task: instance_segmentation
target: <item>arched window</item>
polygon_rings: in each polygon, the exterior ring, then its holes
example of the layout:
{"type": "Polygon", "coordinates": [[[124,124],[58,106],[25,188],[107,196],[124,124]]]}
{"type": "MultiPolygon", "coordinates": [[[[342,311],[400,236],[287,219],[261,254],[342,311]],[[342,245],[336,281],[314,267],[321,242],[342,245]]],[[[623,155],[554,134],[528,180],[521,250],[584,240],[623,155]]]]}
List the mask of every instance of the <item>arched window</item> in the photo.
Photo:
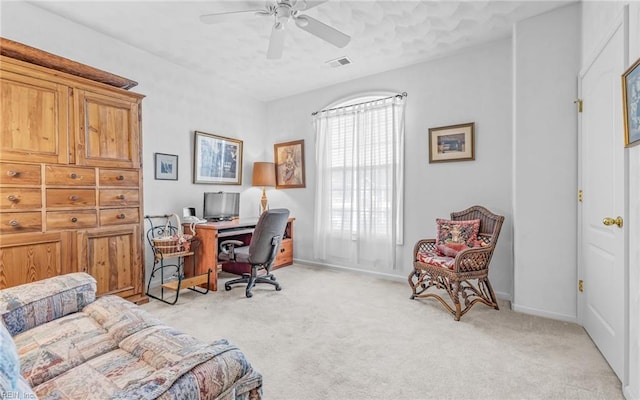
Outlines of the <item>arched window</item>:
{"type": "Polygon", "coordinates": [[[314,114],[314,124],[316,132],[316,199],[314,233],[314,254],[316,259],[333,264],[378,270],[395,268],[396,244],[402,244],[402,225],[404,142],[404,110],[406,94],[387,96],[363,96],[337,104],[333,107],[314,114]]]}

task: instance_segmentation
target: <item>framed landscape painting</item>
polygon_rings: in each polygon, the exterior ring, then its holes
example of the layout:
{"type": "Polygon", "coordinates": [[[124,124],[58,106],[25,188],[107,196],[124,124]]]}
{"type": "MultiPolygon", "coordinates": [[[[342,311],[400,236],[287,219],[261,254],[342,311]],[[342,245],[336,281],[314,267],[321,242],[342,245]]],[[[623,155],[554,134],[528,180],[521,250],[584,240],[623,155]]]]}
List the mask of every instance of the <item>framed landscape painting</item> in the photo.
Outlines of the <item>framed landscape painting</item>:
{"type": "Polygon", "coordinates": [[[640,58],[622,75],[623,108],[624,113],[625,147],[633,146],[640,143],[640,58]]]}
{"type": "Polygon", "coordinates": [[[274,154],[276,169],[276,188],[305,188],[304,149],[304,140],[298,140],[289,142],[274,144],[274,154]]]}
{"type": "Polygon", "coordinates": [[[178,180],[178,156],[169,154],[159,153],[155,153],[155,180],[178,180]]]}
{"type": "Polygon", "coordinates": [[[429,163],[455,161],[475,160],[474,145],[474,122],[456,125],[432,128],[429,129],[429,163]]]}
{"type": "Polygon", "coordinates": [[[194,150],[194,183],[221,184],[241,185],[242,181],[242,160],[243,142],[240,140],[219,136],[199,131],[195,131],[194,150]]]}

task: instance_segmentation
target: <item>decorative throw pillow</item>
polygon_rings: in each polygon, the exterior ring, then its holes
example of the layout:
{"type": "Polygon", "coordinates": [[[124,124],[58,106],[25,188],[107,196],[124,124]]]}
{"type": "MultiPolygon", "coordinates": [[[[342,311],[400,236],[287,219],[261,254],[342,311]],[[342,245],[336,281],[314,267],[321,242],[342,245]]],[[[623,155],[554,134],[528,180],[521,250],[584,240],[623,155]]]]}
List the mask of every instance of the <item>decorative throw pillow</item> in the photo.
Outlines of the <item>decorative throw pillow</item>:
{"type": "Polygon", "coordinates": [[[442,219],[436,219],[437,227],[437,235],[436,244],[440,244],[455,243],[464,244],[468,247],[473,247],[475,241],[476,241],[479,230],[480,220],[454,221],[442,219]]]}
{"type": "Polygon", "coordinates": [[[449,257],[456,257],[459,252],[470,247],[463,243],[446,243],[444,244],[437,244],[436,247],[439,253],[449,257]]]}

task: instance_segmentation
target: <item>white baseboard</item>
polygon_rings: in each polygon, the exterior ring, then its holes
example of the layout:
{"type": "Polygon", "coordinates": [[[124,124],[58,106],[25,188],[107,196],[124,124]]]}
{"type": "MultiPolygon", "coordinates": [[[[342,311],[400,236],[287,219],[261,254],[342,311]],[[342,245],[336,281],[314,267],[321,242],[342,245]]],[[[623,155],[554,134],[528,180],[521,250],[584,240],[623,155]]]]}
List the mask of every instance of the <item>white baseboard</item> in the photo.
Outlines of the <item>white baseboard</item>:
{"type": "MultiPolygon", "coordinates": [[[[335,265],[306,260],[300,259],[294,259],[294,262],[306,265],[321,267],[339,270],[345,270],[374,276],[393,281],[407,283],[407,275],[398,275],[386,273],[358,269],[335,265]]],[[[510,293],[502,292],[496,292],[496,297],[501,300],[512,301],[512,296],[510,293]]]]}
{"type": "Polygon", "coordinates": [[[623,387],[623,394],[626,400],[640,400],[640,394],[631,392],[631,388],[630,385],[627,385],[623,387]]]}
{"type": "Polygon", "coordinates": [[[558,320],[573,323],[579,324],[578,320],[576,315],[571,315],[559,313],[551,312],[530,307],[518,305],[513,302],[511,307],[514,311],[537,316],[558,320]]]}
{"type": "Polygon", "coordinates": [[[297,263],[317,267],[321,267],[339,270],[343,270],[370,275],[393,281],[407,283],[407,277],[402,275],[398,275],[380,272],[374,271],[370,271],[359,269],[330,264],[316,262],[307,260],[299,259],[294,258],[294,263],[297,263]]]}

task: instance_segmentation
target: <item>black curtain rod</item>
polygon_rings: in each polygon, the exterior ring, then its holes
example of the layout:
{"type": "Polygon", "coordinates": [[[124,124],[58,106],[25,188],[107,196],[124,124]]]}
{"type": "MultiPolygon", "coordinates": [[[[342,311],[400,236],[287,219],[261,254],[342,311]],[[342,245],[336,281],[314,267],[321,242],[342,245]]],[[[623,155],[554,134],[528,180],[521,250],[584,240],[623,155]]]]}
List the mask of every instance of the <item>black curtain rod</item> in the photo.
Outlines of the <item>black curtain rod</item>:
{"type": "Polygon", "coordinates": [[[321,112],[331,111],[346,108],[377,101],[390,99],[396,97],[407,97],[407,92],[403,92],[398,94],[379,99],[358,103],[352,104],[345,106],[337,107],[313,112],[311,115],[314,116],[321,112]]]}

